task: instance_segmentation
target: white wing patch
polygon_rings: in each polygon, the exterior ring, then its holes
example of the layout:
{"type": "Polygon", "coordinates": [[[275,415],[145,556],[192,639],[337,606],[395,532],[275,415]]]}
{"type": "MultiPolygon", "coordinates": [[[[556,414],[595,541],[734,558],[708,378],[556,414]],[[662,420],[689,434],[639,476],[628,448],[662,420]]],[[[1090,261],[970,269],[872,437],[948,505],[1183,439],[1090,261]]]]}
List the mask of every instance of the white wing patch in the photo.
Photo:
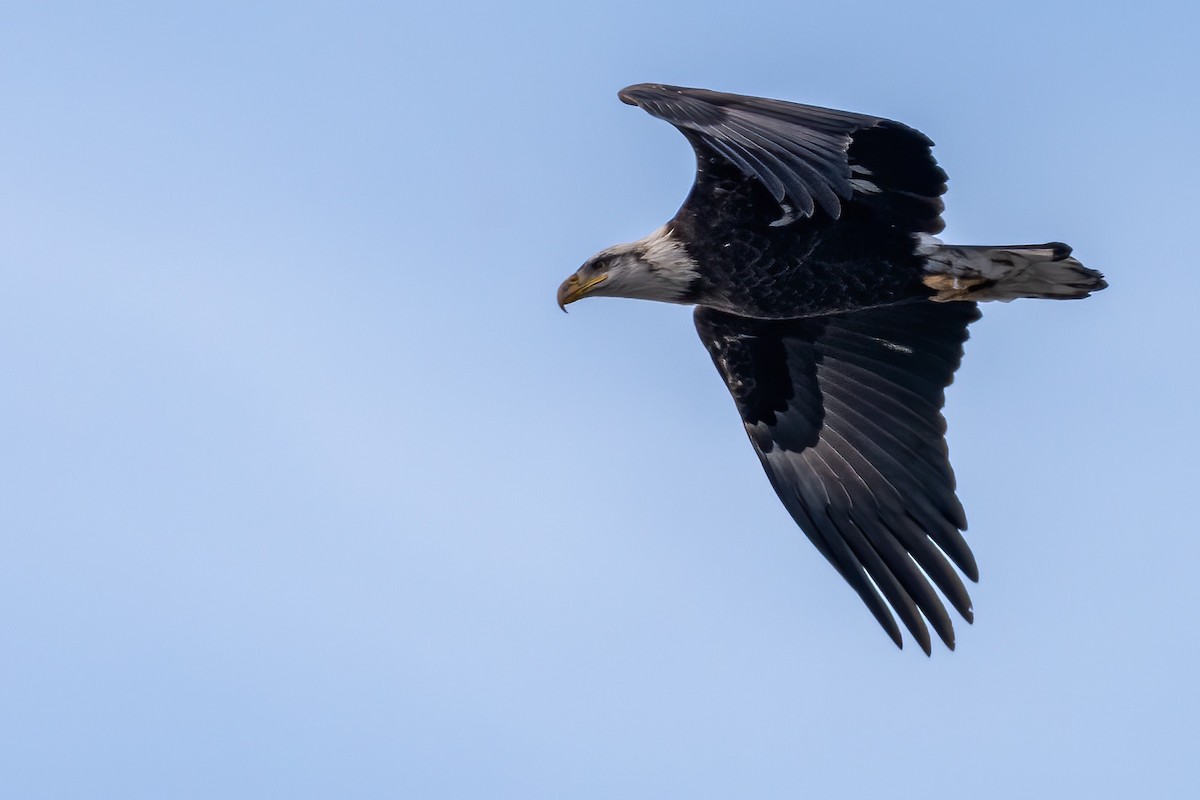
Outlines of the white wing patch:
{"type": "Polygon", "coordinates": [[[770,227],[781,227],[790,224],[800,218],[800,215],[794,207],[785,201],[780,202],[784,214],[780,218],[769,223],[770,227]]]}
{"type": "Polygon", "coordinates": [[[892,351],[910,355],[914,352],[911,347],[893,342],[879,337],[868,336],[867,338],[875,342],[892,351]]]}
{"type": "Polygon", "coordinates": [[[865,179],[851,179],[849,182],[852,188],[859,193],[868,194],[877,194],[881,192],[880,188],[872,182],[865,179]]]}
{"type": "Polygon", "coordinates": [[[922,256],[928,256],[934,252],[943,245],[943,241],[937,237],[926,233],[915,233],[913,235],[916,242],[915,254],[922,256]]]}

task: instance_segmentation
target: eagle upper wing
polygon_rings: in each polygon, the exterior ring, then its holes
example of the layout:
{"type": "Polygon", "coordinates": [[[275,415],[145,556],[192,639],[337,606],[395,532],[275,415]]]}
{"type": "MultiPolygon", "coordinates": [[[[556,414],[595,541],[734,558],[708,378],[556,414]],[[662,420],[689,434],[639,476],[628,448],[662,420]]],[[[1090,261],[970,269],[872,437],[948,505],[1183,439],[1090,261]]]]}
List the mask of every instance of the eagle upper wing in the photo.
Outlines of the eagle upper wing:
{"type": "Polygon", "coordinates": [[[782,205],[788,202],[793,218],[811,217],[818,207],[834,219],[840,218],[843,203],[855,198],[875,207],[891,221],[911,231],[938,233],[942,228],[940,195],[945,191],[946,176],[931,155],[932,142],[920,132],[896,122],[877,117],[776,100],[655,84],[640,84],[621,90],[618,98],[676,126],[692,143],[699,158],[698,184],[705,179],[705,160],[716,155],[759,183],[782,205]]]}
{"type": "Polygon", "coordinates": [[[899,647],[903,642],[889,603],[928,655],[931,641],[922,613],[949,648],[955,646],[952,622],[929,580],[969,622],[973,619],[970,597],[947,557],[972,581],[979,579],[974,558],[960,531],[967,529],[945,443],[944,392],[960,362],[968,325],[980,316],[975,304],[921,302],[794,320],[753,320],[702,307],[695,309],[696,328],[732,394],[753,445],[776,492],[798,525],[859,595],[899,647]]]}

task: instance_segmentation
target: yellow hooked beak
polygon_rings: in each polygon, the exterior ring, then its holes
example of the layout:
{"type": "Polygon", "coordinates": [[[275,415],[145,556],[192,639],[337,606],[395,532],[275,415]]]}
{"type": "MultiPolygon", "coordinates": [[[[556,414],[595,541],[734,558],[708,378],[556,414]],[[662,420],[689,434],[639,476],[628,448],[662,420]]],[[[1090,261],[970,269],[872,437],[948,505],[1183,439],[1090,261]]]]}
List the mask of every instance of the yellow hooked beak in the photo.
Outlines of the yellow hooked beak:
{"type": "Polygon", "coordinates": [[[557,301],[560,308],[566,313],[565,306],[586,296],[594,287],[608,279],[607,273],[591,278],[585,281],[580,278],[576,272],[560,285],[557,294],[557,301]]]}

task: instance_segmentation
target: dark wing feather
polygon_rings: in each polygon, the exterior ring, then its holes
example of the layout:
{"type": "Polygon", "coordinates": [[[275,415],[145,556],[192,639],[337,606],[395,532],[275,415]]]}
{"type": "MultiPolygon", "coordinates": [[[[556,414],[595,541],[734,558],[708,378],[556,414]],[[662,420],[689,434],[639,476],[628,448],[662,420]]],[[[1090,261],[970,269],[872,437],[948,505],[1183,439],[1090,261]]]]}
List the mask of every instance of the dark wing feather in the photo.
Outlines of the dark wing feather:
{"type": "MultiPolygon", "coordinates": [[[[620,91],[620,99],[674,125],[692,142],[701,161],[715,154],[758,181],[779,204],[790,203],[794,218],[811,217],[819,208],[835,220],[840,217],[843,203],[854,200],[875,208],[885,217],[906,230],[936,233],[942,229],[940,195],[944,192],[946,176],[930,154],[931,140],[912,128],[883,118],[775,100],[657,84],[639,84],[620,91]]],[[[705,175],[702,167],[697,181],[705,175]]]]}
{"type": "Polygon", "coordinates": [[[702,307],[695,311],[696,328],[733,396],[754,447],[776,492],[800,527],[854,589],[899,646],[902,638],[888,604],[928,654],[931,641],[925,619],[950,649],[955,645],[952,623],[930,580],[969,623],[973,619],[970,598],[951,561],[972,581],[979,579],[974,559],[960,531],[967,527],[945,445],[944,392],[960,362],[968,325],[980,317],[975,304],[920,302],[796,320],[753,320],[702,307]]]}

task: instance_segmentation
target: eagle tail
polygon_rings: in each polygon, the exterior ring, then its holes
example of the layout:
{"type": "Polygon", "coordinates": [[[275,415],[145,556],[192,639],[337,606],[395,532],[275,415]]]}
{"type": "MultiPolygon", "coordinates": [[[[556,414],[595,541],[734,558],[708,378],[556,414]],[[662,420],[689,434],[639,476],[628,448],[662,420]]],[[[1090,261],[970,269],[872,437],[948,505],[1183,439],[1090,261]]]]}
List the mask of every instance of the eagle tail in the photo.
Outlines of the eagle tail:
{"type": "Polygon", "coordinates": [[[932,299],[939,302],[962,300],[987,301],[996,300],[1006,302],[1020,298],[1076,299],[1104,289],[1107,285],[1101,273],[1086,267],[1073,257],[1069,246],[1059,242],[1031,245],[994,246],[945,245],[927,236],[918,244],[918,254],[925,256],[925,275],[922,281],[936,293],[932,299]]]}

